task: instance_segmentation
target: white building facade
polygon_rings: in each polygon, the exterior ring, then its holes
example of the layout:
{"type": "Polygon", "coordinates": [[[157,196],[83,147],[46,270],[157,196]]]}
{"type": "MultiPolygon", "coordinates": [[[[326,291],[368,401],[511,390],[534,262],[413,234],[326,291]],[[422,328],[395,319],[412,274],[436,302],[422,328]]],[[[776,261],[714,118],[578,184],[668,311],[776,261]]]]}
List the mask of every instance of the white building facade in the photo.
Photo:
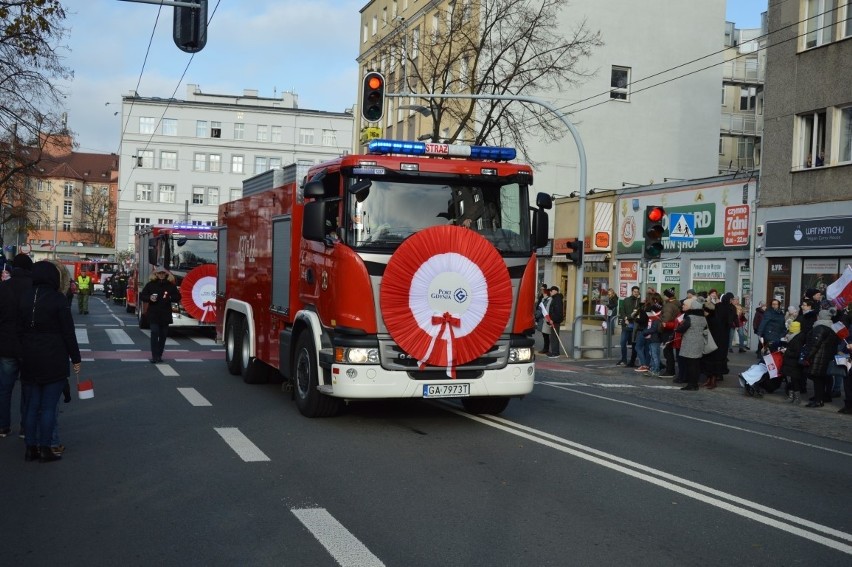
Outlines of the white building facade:
{"type": "Polygon", "coordinates": [[[351,111],[335,112],[299,109],[295,93],[285,93],[279,98],[263,98],[255,90],[246,90],[240,95],[204,94],[197,85],[188,84],[186,100],[141,97],[132,93],[122,98],[122,133],[116,244],[118,250],[133,248],[135,231],[147,225],[181,223],[201,225],[216,225],[219,204],[242,197],[242,180],[261,172],[293,163],[299,164],[299,177],[303,176],[311,165],[349,153],[353,137],[353,116],[351,111]]]}

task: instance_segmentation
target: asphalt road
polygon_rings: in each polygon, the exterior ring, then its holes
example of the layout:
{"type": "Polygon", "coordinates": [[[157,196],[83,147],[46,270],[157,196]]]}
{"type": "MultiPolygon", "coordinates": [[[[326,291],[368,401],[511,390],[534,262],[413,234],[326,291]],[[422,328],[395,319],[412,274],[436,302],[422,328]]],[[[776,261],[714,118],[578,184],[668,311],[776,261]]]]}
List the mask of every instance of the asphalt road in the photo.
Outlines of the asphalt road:
{"type": "Polygon", "coordinates": [[[147,337],[123,309],[93,296],[89,316],[75,316],[84,354],[83,375],[95,379],[95,398],[63,405],[59,428],[67,455],[57,464],[24,463],[22,439],[0,438],[2,565],[223,565],[354,566],[773,565],[849,565],[852,558],[852,420],[829,409],[809,411],[784,404],[779,397],[747,398],[733,387],[687,394],[663,381],[652,382],[604,361],[541,361],[533,394],[511,404],[501,417],[467,415],[456,402],[389,401],[352,404],[342,416],[329,419],[304,419],[278,384],[250,386],[226,372],[222,348],[204,335],[175,333],[161,365],[148,364],[147,337]]]}

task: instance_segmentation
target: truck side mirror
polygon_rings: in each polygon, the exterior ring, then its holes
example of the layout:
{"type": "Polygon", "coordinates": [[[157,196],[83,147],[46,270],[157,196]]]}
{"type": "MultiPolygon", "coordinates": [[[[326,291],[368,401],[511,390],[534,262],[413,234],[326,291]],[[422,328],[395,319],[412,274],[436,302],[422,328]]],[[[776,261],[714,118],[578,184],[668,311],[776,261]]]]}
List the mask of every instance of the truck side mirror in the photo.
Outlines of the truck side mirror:
{"type": "Polygon", "coordinates": [[[304,192],[304,196],[307,198],[321,198],[325,196],[325,189],[322,181],[316,180],[312,180],[305,185],[304,192]]]}
{"type": "MultiPolygon", "coordinates": [[[[302,236],[305,240],[321,242],[325,242],[325,203],[322,201],[314,201],[304,205],[303,215],[302,236]]],[[[306,186],[306,197],[307,195],[307,190],[311,183],[306,186]]]]}
{"type": "Polygon", "coordinates": [[[540,209],[535,209],[533,213],[532,226],[532,232],[533,248],[540,248],[547,245],[548,241],[548,225],[549,221],[547,211],[540,209]]]}

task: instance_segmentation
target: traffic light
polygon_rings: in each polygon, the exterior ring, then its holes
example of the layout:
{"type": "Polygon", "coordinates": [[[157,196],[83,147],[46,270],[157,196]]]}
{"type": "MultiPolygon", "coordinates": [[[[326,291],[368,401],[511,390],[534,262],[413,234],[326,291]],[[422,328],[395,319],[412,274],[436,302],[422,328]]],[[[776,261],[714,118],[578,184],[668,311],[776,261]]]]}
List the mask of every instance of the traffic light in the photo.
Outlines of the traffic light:
{"type": "Polygon", "coordinates": [[[575,265],[581,265],[583,260],[583,241],[577,240],[576,241],[568,242],[567,245],[570,250],[570,252],[566,254],[566,256],[569,262],[575,265]]]}
{"type": "Polygon", "coordinates": [[[644,228],[644,236],[643,259],[648,260],[655,260],[661,257],[663,250],[663,246],[662,241],[665,230],[664,225],[664,220],[666,215],[664,207],[659,206],[647,206],[645,211],[644,228]]]}
{"type": "Polygon", "coordinates": [[[382,74],[375,72],[368,72],[364,79],[361,109],[362,117],[369,122],[377,122],[383,117],[385,90],[385,80],[382,74]]]}
{"type": "Polygon", "coordinates": [[[189,7],[175,6],[173,16],[173,39],[177,47],[186,53],[194,53],[202,50],[206,44],[207,38],[207,10],[208,0],[183,0],[181,1],[197,4],[197,7],[189,7]]]}

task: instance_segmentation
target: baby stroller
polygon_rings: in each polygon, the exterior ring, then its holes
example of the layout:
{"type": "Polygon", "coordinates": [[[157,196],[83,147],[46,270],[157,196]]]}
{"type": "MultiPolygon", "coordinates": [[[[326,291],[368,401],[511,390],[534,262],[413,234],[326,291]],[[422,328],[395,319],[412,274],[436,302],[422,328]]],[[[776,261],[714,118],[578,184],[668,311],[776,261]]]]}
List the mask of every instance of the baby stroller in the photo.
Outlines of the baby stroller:
{"type": "Polygon", "coordinates": [[[780,369],[782,364],[783,352],[780,348],[768,352],[764,358],[768,363],[761,362],[753,365],[748,369],[739,375],[739,380],[744,389],[746,395],[754,397],[762,397],[762,393],[771,393],[777,390],[784,382],[780,369]],[[767,363],[771,364],[772,368],[768,367],[767,363]]]}

